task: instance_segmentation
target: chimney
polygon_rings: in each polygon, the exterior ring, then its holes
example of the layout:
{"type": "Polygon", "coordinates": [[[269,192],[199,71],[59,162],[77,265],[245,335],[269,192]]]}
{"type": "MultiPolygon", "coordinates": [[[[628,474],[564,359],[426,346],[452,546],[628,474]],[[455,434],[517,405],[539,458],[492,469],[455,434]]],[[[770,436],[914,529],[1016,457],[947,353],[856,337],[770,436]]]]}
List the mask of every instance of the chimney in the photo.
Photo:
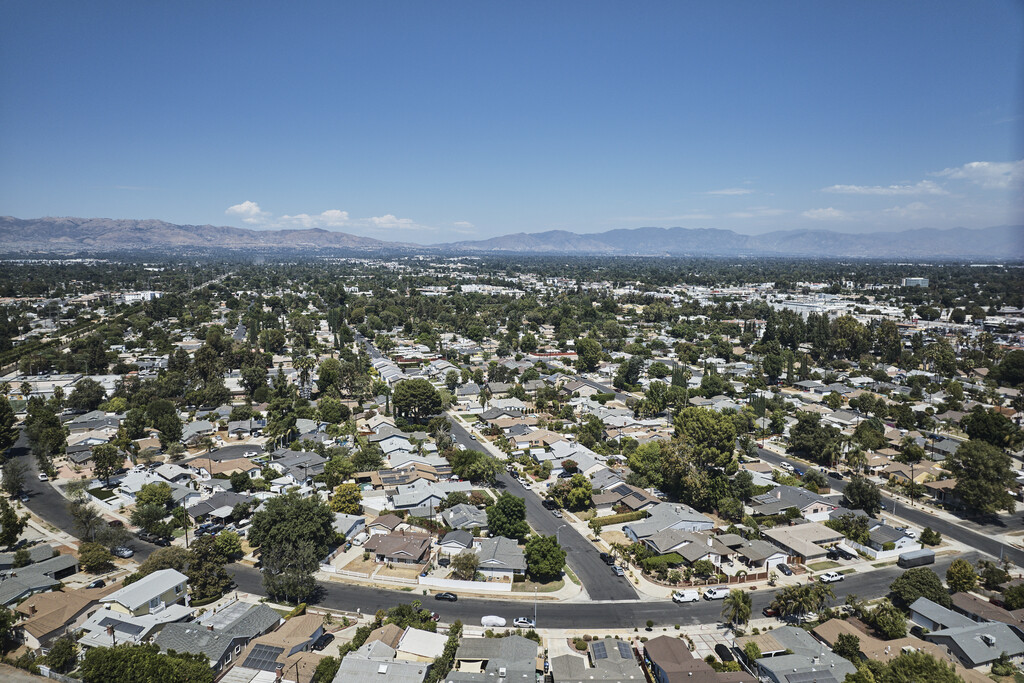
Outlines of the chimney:
{"type": "Polygon", "coordinates": [[[283,664],[277,664],[275,670],[275,683],[280,683],[283,679],[283,664]]]}
{"type": "Polygon", "coordinates": [[[207,630],[211,632],[214,631],[214,627],[212,624],[208,624],[210,625],[207,625],[207,630]]]}
{"type": "Polygon", "coordinates": [[[35,615],[37,611],[37,607],[33,604],[29,606],[30,613],[31,615],[35,615]]]}

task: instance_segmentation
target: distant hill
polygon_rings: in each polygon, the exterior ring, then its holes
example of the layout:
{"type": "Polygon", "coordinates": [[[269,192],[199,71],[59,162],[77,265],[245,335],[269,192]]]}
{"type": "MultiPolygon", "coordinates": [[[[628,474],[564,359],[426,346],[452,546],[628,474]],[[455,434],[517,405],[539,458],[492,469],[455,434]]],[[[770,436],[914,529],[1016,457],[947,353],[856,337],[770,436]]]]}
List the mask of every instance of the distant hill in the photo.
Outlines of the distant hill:
{"type": "Polygon", "coordinates": [[[491,252],[673,256],[789,256],[836,258],[890,258],[895,257],[933,259],[1024,259],[1024,226],[1002,226],[982,229],[921,229],[893,232],[855,234],[807,230],[779,231],[753,236],[717,229],[655,228],[620,229],[585,235],[561,231],[501,236],[487,240],[459,242],[443,246],[452,250],[491,252]]]}
{"type": "Polygon", "coordinates": [[[350,234],[319,229],[265,231],[209,225],[177,225],[158,220],[137,220],[94,218],[56,218],[22,219],[0,216],[0,250],[20,252],[33,251],[54,251],[61,252],[162,250],[199,247],[233,249],[274,248],[305,249],[346,249],[369,250],[400,247],[402,245],[350,234]]]}
{"type": "Polygon", "coordinates": [[[617,229],[601,233],[582,234],[565,231],[509,234],[488,239],[427,246],[387,241],[320,229],[270,231],[207,225],[178,225],[156,220],[57,218],[22,219],[0,216],[0,252],[166,251],[193,248],[387,251],[402,250],[415,252],[581,255],[696,256],[783,256],[833,258],[991,259],[1008,260],[1024,259],[1024,226],[1003,226],[980,229],[928,229],[856,234],[808,230],[779,231],[754,236],[718,229],[657,228],[617,229]]]}

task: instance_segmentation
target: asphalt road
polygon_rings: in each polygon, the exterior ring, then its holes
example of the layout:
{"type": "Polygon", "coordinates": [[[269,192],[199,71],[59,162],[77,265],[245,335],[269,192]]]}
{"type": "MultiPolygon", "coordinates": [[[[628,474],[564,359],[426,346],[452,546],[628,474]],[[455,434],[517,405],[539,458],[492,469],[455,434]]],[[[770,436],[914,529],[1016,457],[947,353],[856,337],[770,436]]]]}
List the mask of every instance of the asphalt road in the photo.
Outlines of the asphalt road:
{"type": "MultiPolygon", "coordinates": [[[[583,537],[576,529],[556,517],[542,506],[541,498],[534,492],[525,488],[504,471],[498,477],[499,486],[509,492],[523,498],[526,504],[527,520],[533,529],[544,535],[557,535],[559,543],[567,553],[567,563],[579,579],[592,600],[637,600],[637,593],[626,577],[616,577],[609,567],[601,561],[597,548],[583,537]]],[[[457,444],[465,445],[469,449],[481,450],[478,441],[472,439],[468,431],[455,420],[450,420],[452,424],[452,436],[457,444]]]]}
{"type": "MultiPolygon", "coordinates": [[[[27,469],[23,489],[29,494],[29,500],[25,504],[33,513],[55,527],[70,534],[75,535],[72,515],[68,511],[67,500],[53,486],[50,482],[43,482],[38,479],[39,472],[36,459],[31,453],[27,437],[23,429],[9,454],[25,463],[27,469]]],[[[141,563],[159,547],[133,537],[128,545],[135,550],[134,560],[141,563]]],[[[114,519],[106,515],[108,521],[114,519]]]]}
{"type": "MultiPolygon", "coordinates": [[[[954,522],[929,512],[927,508],[917,507],[910,507],[903,502],[896,503],[883,489],[882,493],[886,510],[893,515],[920,528],[929,527],[946,537],[960,542],[994,557],[1006,557],[1019,566],[1024,566],[1024,552],[1004,543],[997,538],[982,532],[976,531],[958,522],[954,522]]],[[[784,457],[766,449],[758,448],[758,457],[771,464],[778,465],[785,462],[803,470],[807,468],[807,464],[800,461],[784,457]]],[[[829,479],[830,486],[840,492],[845,488],[846,480],[829,479]]]]}
{"type": "MultiPolygon", "coordinates": [[[[536,601],[538,628],[573,628],[597,634],[604,628],[642,627],[648,619],[660,626],[679,624],[686,625],[713,623],[720,620],[722,605],[720,601],[703,601],[678,605],[668,600],[650,601],[629,600],[625,601],[556,602],[536,601]]],[[[534,615],[534,601],[526,600],[515,601],[492,599],[461,598],[455,603],[440,601],[414,593],[329,582],[322,583],[323,593],[319,604],[329,608],[370,613],[417,599],[424,601],[424,607],[440,613],[442,621],[449,623],[457,619],[477,625],[485,614],[503,616],[511,623],[511,618],[534,615]]],[[[894,565],[864,574],[849,574],[842,582],[831,584],[836,597],[831,606],[842,605],[847,595],[853,594],[862,599],[876,598],[886,594],[891,583],[902,571],[894,565]]],[[[234,570],[236,584],[241,591],[257,594],[263,593],[260,571],[237,565],[234,570]]],[[[774,596],[774,590],[752,591],[754,617],[758,617],[774,596]]],[[[955,556],[940,557],[932,568],[941,578],[955,556]]],[[[973,563],[980,557],[976,552],[961,556],[973,563]]]]}

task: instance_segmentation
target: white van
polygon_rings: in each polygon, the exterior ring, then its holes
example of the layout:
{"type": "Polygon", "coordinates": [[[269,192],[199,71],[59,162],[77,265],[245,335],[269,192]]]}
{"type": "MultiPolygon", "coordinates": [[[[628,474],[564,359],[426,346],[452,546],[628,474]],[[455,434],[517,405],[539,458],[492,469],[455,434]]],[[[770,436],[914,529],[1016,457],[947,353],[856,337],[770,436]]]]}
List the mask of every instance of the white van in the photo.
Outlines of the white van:
{"type": "Polygon", "coordinates": [[[705,590],[704,593],[704,598],[707,600],[714,600],[723,599],[729,594],[729,589],[724,587],[713,587],[705,590]]]}
{"type": "Polygon", "coordinates": [[[696,602],[700,601],[700,594],[697,590],[689,589],[687,590],[675,591],[672,595],[672,600],[677,603],[696,602]]]}
{"type": "Polygon", "coordinates": [[[506,620],[500,616],[492,615],[488,615],[481,618],[481,625],[485,627],[506,627],[506,620]]]}

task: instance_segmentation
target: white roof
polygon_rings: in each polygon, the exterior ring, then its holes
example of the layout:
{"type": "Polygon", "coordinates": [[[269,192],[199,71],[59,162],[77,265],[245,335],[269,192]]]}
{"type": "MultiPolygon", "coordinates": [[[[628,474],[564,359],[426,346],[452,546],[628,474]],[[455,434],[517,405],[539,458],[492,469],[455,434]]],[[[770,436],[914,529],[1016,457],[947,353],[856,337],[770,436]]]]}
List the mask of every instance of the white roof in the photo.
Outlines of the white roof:
{"type": "Polygon", "coordinates": [[[154,597],[158,596],[180,584],[187,583],[187,576],[173,569],[165,569],[154,572],[131,584],[101,599],[101,603],[115,602],[133,610],[147,603],[154,597]]]}
{"type": "Polygon", "coordinates": [[[438,633],[434,633],[409,627],[405,631],[398,643],[397,652],[433,659],[442,655],[448,637],[438,633]]]}

